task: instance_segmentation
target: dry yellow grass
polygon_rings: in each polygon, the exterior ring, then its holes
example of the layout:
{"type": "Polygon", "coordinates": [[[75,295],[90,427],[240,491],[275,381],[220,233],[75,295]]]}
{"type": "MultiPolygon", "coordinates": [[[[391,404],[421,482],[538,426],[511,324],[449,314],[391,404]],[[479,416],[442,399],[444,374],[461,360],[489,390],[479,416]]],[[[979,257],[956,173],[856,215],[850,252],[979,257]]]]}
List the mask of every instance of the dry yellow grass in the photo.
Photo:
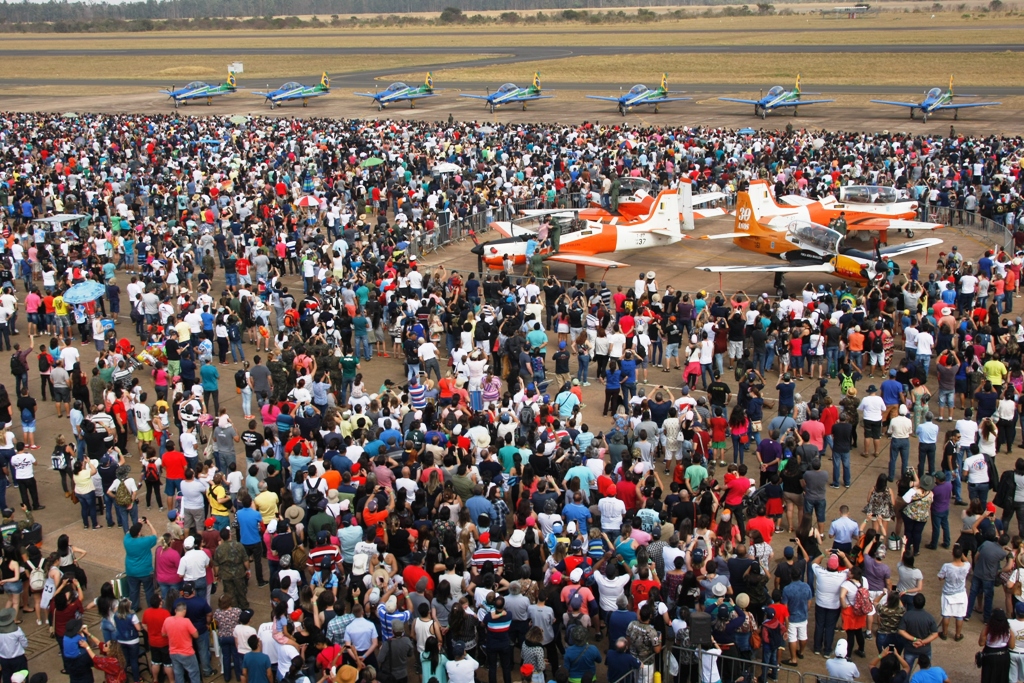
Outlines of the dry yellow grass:
{"type": "Polygon", "coordinates": [[[965,93],[972,87],[993,86],[1021,87],[1024,83],[1024,54],[1009,52],[1000,53],[918,54],[883,53],[849,55],[786,53],[691,55],[631,55],[627,60],[620,57],[576,57],[564,59],[521,63],[511,66],[435,70],[434,79],[440,88],[447,81],[474,81],[484,85],[507,81],[512,74],[524,81],[533,71],[539,70],[546,82],[599,82],[619,86],[646,79],[653,87],[657,75],[663,72],[676,75],[675,83],[714,83],[727,82],[765,86],[776,84],[791,86],[796,74],[801,73],[803,89],[810,90],[831,85],[920,85],[923,80],[944,86],[952,72],[965,93]]]}
{"type": "MultiPolygon", "coordinates": [[[[12,79],[75,78],[132,80],[160,78],[175,79],[179,85],[184,80],[196,78],[218,80],[226,77],[226,67],[230,60],[222,56],[188,55],[173,58],[154,56],[120,56],[105,55],[93,57],[76,57],[72,59],[57,57],[14,57],[4,59],[4,77],[12,79]]],[[[332,74],[363,70],[369,66],[406,68],[422,64],[446,63],[489,56],[484,54],[478,55],[426,54],[395,56],[381,55],[311,56],[247,56],[244,60],[245,73],[237,77],[241,87],[263,87],[270,80],[326,71],[332,74]]],[[[421,72],[416,78],[423,79],[421,72]]]]}

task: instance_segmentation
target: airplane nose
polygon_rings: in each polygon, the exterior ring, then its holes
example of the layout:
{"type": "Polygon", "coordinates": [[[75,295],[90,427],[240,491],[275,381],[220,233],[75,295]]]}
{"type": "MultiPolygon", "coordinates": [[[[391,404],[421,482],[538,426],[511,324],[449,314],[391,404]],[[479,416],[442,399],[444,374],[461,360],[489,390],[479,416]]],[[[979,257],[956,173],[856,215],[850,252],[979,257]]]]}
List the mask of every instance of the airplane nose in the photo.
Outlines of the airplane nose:
{"type": "Polygon", "coordinates": [[[484,253],[485,242],[480,244],[476,245],[471,249],[471,253],[476,254],[474,255],[482,256],[484,253]]]}

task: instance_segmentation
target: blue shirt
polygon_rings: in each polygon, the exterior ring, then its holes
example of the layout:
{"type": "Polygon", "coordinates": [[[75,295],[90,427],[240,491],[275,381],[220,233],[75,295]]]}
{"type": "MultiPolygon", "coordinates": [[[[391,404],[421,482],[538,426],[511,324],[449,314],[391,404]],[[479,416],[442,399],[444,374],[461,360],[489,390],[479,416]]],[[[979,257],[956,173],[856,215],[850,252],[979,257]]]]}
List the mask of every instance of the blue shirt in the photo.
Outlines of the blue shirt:
{"type": "Polygon", "coordinates": [[[236,516],[240,531],[240,542],[244,545],[254,545],[260,543],[260,536],[259,527],[262,520],[261,514],[256,510],[252,508],[242,508],[237,511],[236,516]]]}
{"type": "Polygon", "coordinates": [[[918,425],[916,432],[920,442],[924,444],[936,444],[939,430],[938,425],[932,422],[925,422],[918,425]]]}
{"type": "Polygon", "coordinates": [[[587,674],[594,674],[596,671],[596,664],[601,661],[601,654],[597,647],[593,645],[588,645],[585,647],[578,645],[574,645],[566,648],[564,655],[564,661],[569,670],[569,679],[580,679],[587,674]]]}
{"type": "Polygon", "coordinates": [[[563,517],[567,523],[571,521],[576,521],[578,526],[578,531],[581,536],[585,537],[587,533],[587,522],[591,515],[588,507],[581,504],[569,503],[563,510],[563,517]]]}
{"type": "Polygon", "coordinates": [[[134,538],[130,535],[125,535],[123,542],[126,554],[125,561],[126,574],[130,577],[141,578],[147,577],[153,574],[153,555],[151,551],[156,545],[157,536],[141,536],[134,538]]]}
{"type": "Polygon", "coordinates": [[[64,657],[67,659],[75,659],[82,653],[82,646],[87,641],[83,635],[80,634],[73,637],[68,637],[66,634],[63,638],[63,645],[64,657]]]}
{"type": "Polygon", "coordinates": [[[784,588],[782,593],[783,601],[789,609],[791,623],[798,623],[808,621],[808,601],[813,597],[813,593],[805,581],[793,581],[784,588]]]}
{"type": "Polygon", "coordinates": [[[261,652],[249,652],[244,655],[242,662],[243,668],[247,674],[247,680],[250,683],[270,683],[266,673],[272,666],[270,658],[265,654],[261,652]]]}
{"type": "Polygon", "coordinates": [[[898,405],[901,402],[899,396],[903,389],[903,385],[897,381],[889,378],[881,383],[881,396],[886,406],[898,405]]]}
{"type": "Polygon", "coordinates": [[[213,392],[218,390],[219,370],[209,362],[201,367],[200,374],[204,392],[213,392]]]}
{"type": "Polygon", "coordinates": [[[622,360],[619,369],[622,376],[622,383],[628,383],[636,384],[636,361],[632,360],[622,360]]]}
{"type": "Polygon", "coordinates": [[[215,317],[214,315],[208,312],[203,312],[201,315],[202,321],[202,325],[204,330],[212,330],[215,317]]]}
{"type": "Polygon", "coordinates": [[[941,667],[933,666],[928,669],[920,669],[915,673],[911,679],[911,683],[944,683],[949,677],[941,667]]]}
{"type": "Polygon", "coordinates": [[[482,496],[474,496],[466,501],[466,508],[469,510],[471,518],[474,524],[478,524],[478,517],[482,514],[492,515],[492,503],[486,498],[482,496]]]}
{"type": "Polygon", "coordinates": [[[842,544],[847,544],[852,542],[853,538],[859,535],[859,525],[854,521],[847,517],[840,517],[832,522],[829,533],[834,537],[835,543],[842,544]]]}

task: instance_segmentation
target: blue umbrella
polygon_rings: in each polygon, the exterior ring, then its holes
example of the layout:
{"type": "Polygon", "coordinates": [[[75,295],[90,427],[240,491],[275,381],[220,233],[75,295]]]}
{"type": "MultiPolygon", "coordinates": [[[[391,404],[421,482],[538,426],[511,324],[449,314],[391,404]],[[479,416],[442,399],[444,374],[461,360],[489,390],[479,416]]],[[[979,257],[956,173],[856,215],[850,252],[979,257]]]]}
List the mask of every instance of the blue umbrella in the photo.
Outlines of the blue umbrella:
{"type": "Polygon", "coordinates": [[[753,135],[757,132],[753,129],[748,127],[746,128],[741,129],[737,132],[741,135],[753,135]]]}
{"type": "Polygon", "coordinates": [[[70,287],[63,295],[63,298],[66,303],[73,304],[82,304],[99,299],[106,293],[106,288],[104,285],[92,280],[88,280],[70,287]]]}

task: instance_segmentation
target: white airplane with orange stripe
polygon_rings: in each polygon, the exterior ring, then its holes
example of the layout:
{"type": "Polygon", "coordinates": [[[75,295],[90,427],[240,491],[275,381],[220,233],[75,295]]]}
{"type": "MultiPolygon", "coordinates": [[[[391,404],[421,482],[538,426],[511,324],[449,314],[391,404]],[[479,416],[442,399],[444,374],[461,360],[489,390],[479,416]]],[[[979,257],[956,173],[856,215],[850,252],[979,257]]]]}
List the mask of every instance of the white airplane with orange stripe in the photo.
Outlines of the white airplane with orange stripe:
{"type": "Polygon", "coordinates": [[[873,186],[854,186],[841,188],[841,198],[837,199],[831,195],[821,200],[813,200],[796,195],[787,195],[782,198],[783,204],[778,203],[772,196],[768,182],[764,180],[755,180],[750,182],[748,191],[754,216],[763,226],[772,229],[785,230],[791,220],[796,219],[826,225],[842,215],[847,224],[847,232],[870,231],[879,233],[879,242],[887,244],[887,230],[906,230],[908,237],[913,237],[914,230],[931,230],[943,227],[942,223],[932,223],[913,220],[917,215],[918,202],[914,201],[897,201],[896,192],[893,188],[873,186]]]}
{"type": "Polygon", "coordinates": [[[734,232],[723,235],[709,235],[691,239],[732,239],[735,245],[745,250],[777,258],[782,261],[771,264],[748,266],[719,266],[699,267],[702,271],[718,273],[745,272],[769,272],[777,274],[776,289],[782,288],[782,276],[787,273],[828,273],[863,285],[883,275],[875,265],[885,257],[894,258],[901,255],[939,245],[943,240],[936,238],[919,239],[892,247],[876,248],[871,253],[843,245],[845,236],[820,224],[795,216],[789,217],[785,227],[766,226],[758,219],[750,192],[739,192],[738,197],[734,232]]]}
{"type": "Polygon", "coordinates": [[[496,270],[503,269],[505,256],[510,256],[515,265],[525,265],[528,245],[531,239],[547,261],[576,264],[578,278],[584,278],[586,266],[607,269],[624,267],[628,264],[598,257],[601,254],[669,245],[681,241],[684,230],[693,230],[693,218],[723,214],[721,209],[694,210],[692,205],[710,202],[725,197],[720,193],[709,193],[693,196],[689,180],[682,180],[677,189],[662,190],[657,196],[649,195],[650,183],[635,179],[623,179],[624,194],[620,198],[617,212],[612,212],[595,205],[581,209],[526,210],[522,218],[491,223],[490,227],[502,234],[503,238],[479,244],[471,250],[479,257],[481,266],[496,270]],[[554,224],[560,227],[559,249],[553,251],[545,238],[554,224]]]}

